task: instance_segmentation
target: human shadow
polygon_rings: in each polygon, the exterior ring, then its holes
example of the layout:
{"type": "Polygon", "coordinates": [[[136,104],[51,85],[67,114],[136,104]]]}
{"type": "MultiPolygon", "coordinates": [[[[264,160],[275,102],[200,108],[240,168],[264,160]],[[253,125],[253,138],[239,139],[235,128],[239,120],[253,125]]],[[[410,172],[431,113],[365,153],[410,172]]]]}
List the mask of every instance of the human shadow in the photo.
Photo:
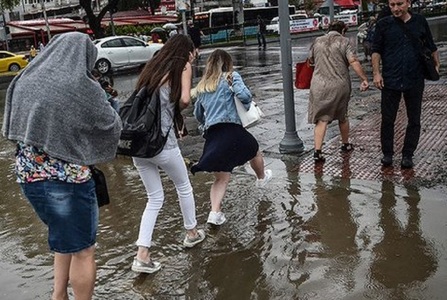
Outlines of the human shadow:
{"type": "Polygon", "coordinates": [[[388,288],[395,289],[392,294],[397,293],[399,295],[393,295],[399,298],[405,296],[400,294],[406,289],[401,289],[402,285],[409,287],[416,282],[424,282],[437,268],[437,261],[433,248],[427,240],[423,238],[423,233],[420,227],[420,211],[418,207],[420,200],[420,194],[416,187],[408,185],[405,186],[407,193],[403,198],[407,206],[405,215],[407,222],[400,222],[397,216],[397,197],[394,184],[389,181],[384,181],[382,185],[382,195],[380,201],[381,208],[380,213],[380,226],[383,231],[383,238],[373,249],[375,257],[371,267],[371,271],[372,279],[377,281],[384,286],[388,288]]]}
{"type": "Polygon", "coordinates": [[[355,286],[355,277],[354,272],[360,261],[360,254],[355,240],[358,228],[352,214],[352,210],[350,200],[351,191],[350,187],[351,183],[349,178],[334,178],[327,182],[324,181],[322,176],[315,174],[315,183],[314,193],[318,210],[311,223],[316,230],[315,234],[321,243],[322,247],[322,258],[328,259],[328,267],[325,273],[325,277],[338,280],[336,281],[347,290],[352,290],[355,286]]]}

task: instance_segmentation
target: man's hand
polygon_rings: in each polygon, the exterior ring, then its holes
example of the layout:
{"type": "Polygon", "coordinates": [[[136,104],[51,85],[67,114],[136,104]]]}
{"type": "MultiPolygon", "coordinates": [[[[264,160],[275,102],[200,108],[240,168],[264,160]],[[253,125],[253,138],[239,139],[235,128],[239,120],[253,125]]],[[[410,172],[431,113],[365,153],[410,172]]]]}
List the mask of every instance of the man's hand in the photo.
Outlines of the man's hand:
{"type": "Polygon", "coordinates": [[[374,84],[378,89],[382,89],[384,87],[383,78],[381,74],[379,73],[375,74],[374,75],[373,80],[374,84]]]}
{"type": "Polygon", "coordinates": [[[363,80],[361,83],[360,87],[360,91],[366,91],[369,87],[369,85],[368,80],[363,80]]]}

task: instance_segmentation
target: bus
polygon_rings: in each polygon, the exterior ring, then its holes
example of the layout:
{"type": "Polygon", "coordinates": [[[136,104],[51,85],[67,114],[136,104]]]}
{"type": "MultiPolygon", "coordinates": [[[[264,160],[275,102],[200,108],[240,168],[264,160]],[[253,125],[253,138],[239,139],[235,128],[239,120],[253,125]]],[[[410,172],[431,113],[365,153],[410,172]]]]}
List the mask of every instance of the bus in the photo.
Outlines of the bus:
{"type": "MultiPolygon", "coordinates": [[[[234,15],[233,7],[221,7],[219,8],[211,9],[208,11],[195,13],[194,19],[198,27],[202,29],[213,28],[221,28],[227,26],[232,26],[237,23],[236,19],[234,15]]],[[[268,23],[270,20],[279,15],[278,6],[272,6],[270,7],[256,7],[244,8],[244,26],[253,26],[257,25],[257,16],[260,15],[264,22],[268,23]]],[[[295,14],[296,10],[295,6],[289,4],[289,14],[291,15],[295,14]]]]}

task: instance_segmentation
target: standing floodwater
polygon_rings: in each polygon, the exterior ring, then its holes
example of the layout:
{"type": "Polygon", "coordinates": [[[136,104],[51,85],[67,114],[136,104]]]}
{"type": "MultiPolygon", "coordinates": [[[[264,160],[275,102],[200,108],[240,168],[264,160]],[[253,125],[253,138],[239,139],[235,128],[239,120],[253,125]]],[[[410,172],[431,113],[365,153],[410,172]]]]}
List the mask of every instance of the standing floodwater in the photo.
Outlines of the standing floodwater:
{"type": "MultiPolygon", "coordinates": [[[[130,271],[142,210],[146,203],[145,191],[130,158],[120,158],[101,166],[107,176],[113,203],[101,209],[97,251],[98,272],[94,299],[341,299],[445,299],[447,271],[447,205],[445,184],[431,187],[392,181],[350,179],[349,170],[336,177],[300,171],[300,159],[292,157],[281,160],[279,156],[267,154],[265,158],[269,169],[273,170],[274,178],[266,189],[260,190],[254,186],[255,179],[248,167],[238,168],[232,177],[224,202],[227,223],[217,229],[205,225],[209,210],[209,189],[214,177],[208,174],[199,174],[191,177],[197,204],[198,226],[207,229],[207,239],[197,248],[185,250],[182,245],[184,230],[174,187],[162,172],[165,184],[166,200],[155,230],[152,255],[163,263],[162,270],[152,275],[140,275],[130,271]]],[[[21,194],[12,172],[15,146],[0,137],[0,300],[50,299],[52,275],[52,257],[48,253],[46,230],[21,194]]],[[[278,45],[269,44],[266,51],[253,47],[238,47],[228,49],[235,59],[235,66],[245,80],[269,119],[277,120],[278,128],[264,128],[262,124],[252,129],[255,136],[263,135],[277,145],[284,134],[284,118],[278,45]]],[[[293,40],[293,60],[304,59],[312,38],[293,40]]],[[[133,88],[137,74],[116,76],[116,88],[124,94],[133,88]]],[[[191,128],[192,136],[186,138],[184,152],[193,160],[201,153],[186,141],[203,141],[195,129],[191,128]]],[[[296,91],[297,123],[301,129],[306,107],[306,95],[296,91]]],[[[443,21],[433,32],[437,41],[446,41],[447,22],[443,21]]],[[[195,71],[200,74],[209,51],[205,49],[195,71]]],[[[312,136],[299,131],[307,147],[311,147],[312,136]]],[[[3,118],[4,94],[3,90],[0,99],[0,119],[3,118]]]]}

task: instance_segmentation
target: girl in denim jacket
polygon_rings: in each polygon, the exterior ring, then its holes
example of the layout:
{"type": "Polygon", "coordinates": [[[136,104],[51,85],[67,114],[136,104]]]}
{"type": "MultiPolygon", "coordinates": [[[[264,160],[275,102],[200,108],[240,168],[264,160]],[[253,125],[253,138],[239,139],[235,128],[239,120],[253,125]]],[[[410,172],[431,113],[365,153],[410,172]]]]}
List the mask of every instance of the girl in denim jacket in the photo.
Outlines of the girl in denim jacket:
{"type": "Polygon", "coordinates": [[[264,161],[256,140],[241,124],[234,101],[234,93],[248,109],[252,96],[239,74],[233,70],[233,64],[231,56],[225,50],[217,49],[208,58],[204,74],[197,86],[191,93],[198,99],[195,104],[194,115],[204,130],[205,143],[202,155],[198,163],[190,168],[193,174],[200,171],[213,172],[215,179],[210,190],[211,208],[207,223],[221,225],[227,220],[221,210],[221,206],[230,178],[233,169],[244,164],[249,161],[257,177],[256,186],[263,187],[272,179],[272,170],[264,170],[264,161]],[[229,89],[232,84],[233,90],[229,89]]]}

